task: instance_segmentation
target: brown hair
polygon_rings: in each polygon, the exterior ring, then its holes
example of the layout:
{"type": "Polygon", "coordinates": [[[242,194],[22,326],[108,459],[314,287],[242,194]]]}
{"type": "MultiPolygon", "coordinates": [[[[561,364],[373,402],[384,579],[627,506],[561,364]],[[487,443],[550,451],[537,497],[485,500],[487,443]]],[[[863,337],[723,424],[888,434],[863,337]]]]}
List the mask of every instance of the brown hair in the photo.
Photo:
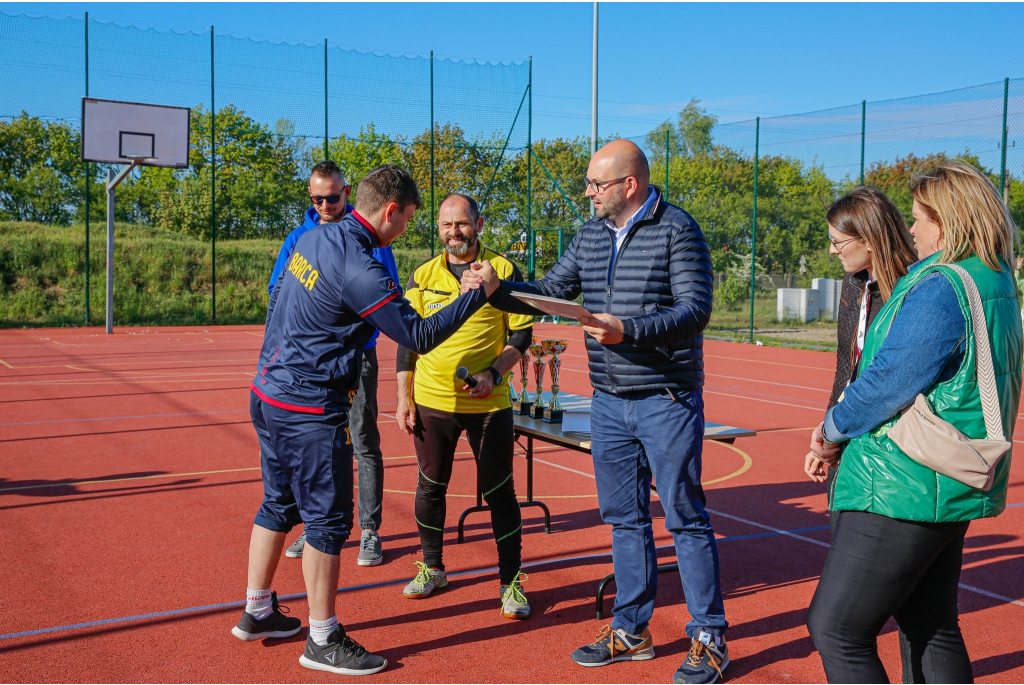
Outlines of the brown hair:
{"type": "Polygon", "coordinates": [[[955,161],[942,164],[929,173],[916,179],[912,185],[911,194],[931,220],[940,226],[944,247],[940,263],[954,263],[976,254],[990,269],[1001,272],[1000,258],[1009,269],[1014,266],[1014,249],[1018,236],[1018,228],[992,182],[972,165],[955,161]]]}
{"type": "Polygon", "coordinates": [[[411,203],[418,209],[422,207],[422,202],[416,183],[408,171],[396,165],[386,164],[371,170],[358,184],[356,199],[356,208],[360,214],[367,216],[376,212],[389,202],[395,202],[398,206],[399,211],[404,211],[411,203]]]}
{"type": "Polygon", "coordinates": [[[340,177],[344,182],[344,175],[338,166],[334,161],[328,160],[317,164],[312,168],[311,177],[320,177],[329,180],[335,176],[340,177]]]}
{"type": "Polygon", "coordinates": [[[898,280],[907,273],[908,267],[918,259],[903,216],[893,202],[880,189],[870,186],[859,186],[833,203],[826,214],[827,222],[839,232],[865,240],[872,253],[873,273],[884,301],[888,300],[898,280]]]}

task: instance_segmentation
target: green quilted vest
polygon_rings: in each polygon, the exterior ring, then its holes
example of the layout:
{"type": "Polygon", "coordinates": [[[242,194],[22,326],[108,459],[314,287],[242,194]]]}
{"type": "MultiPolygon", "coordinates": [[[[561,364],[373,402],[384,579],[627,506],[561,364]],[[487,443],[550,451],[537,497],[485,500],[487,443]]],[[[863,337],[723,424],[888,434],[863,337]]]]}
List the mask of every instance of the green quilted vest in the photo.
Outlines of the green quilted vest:
{"type": "MultiPolygon", "coordinates": [[[[832,492],[832,508],[837,511],[848,510],[870,512],[897,519],[927,522],[960,522],[999,515],[1004,509],[1012,454],[1005,455],[999,463],[991,490],[984,492],[938,473],[912,460],[886,436],[898,419],[898,415],[872,431],[850,441],[844,451],[832,492]]],[[[878,314],[867,334],[860,366],[860,374],[870,366],[911,288],[926,276],[937,271],[943,274],[953,285],[967,324],[967,346],[962,366],[954,377],[931,388],[926,396],[934,412],[970,438],[987,438],[975,373],[975,347],[969,305],[961,280],[952,270],[938,264],[939,252],[899,281],[889,300],[878,314]]],[[[996,273],[975,256],[957,263],[975,279],[983,304],[992,348],[993,361],[1005,434],[1012,437],[1021,393],[1022,333],[1020,306],[1012,273],[1007,269],[996,273]]]]}

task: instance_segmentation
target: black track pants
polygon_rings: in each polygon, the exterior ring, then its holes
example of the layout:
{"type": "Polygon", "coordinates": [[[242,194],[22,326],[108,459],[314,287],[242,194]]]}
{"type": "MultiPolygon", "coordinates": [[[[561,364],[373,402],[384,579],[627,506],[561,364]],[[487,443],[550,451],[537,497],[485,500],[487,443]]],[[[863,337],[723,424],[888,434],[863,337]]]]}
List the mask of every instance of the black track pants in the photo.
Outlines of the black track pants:
{"type": "Polygon", "coordinates": [[[513,479],[513,415],[510,408],[487,413],[455,413],[436,410],[416,404],[414,440],[419,469],[415,511],[425,563],[430,567],[443,568],[442,551],[446,511],[446,492],[451,478],[454,458],[460,435],[465,431],[476,461],[478,482],[486,502],[491,508],[492,529],[497,543],[499,572],[502,584],[510,583],[521,566],[521,512],[515,493],[513,479]]]}
{"type": "Polygon", "coordinates": [[[916,683],[973,683],[971,664],[958,623],[958,590],[964,539],[969,523],[915,523],[864,512],[840,511],[831,547],[808,613],[808,630],[821,657],[829,683],[888,683],[887,675],[878,656],[876,638],[891,615],[908,641],[902,646],[905,678],[916,683]]]}

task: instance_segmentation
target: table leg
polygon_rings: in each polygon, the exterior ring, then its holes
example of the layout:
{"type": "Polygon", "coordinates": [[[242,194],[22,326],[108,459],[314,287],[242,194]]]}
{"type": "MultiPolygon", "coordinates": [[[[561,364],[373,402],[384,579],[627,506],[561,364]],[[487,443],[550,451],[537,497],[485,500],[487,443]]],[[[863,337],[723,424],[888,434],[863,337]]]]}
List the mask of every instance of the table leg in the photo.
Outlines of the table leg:
{"type": "MultiPolygon", "coordinates": [[[[546,504],[533,499],[533,436],[527,436],[526,458],[527,462],[527,501],[518,503],[521,508],[532,507],[538,507],[542,509],[544,514],[544,529],[546,534],[550,534],[550,512],[546,504]]],[[[460,517],[457,529],[457,543],[464,543],[464,527],[466,518],[472,513],[489,511],[490,507],[482,503],[482,494],[478,480],[476,496],[478,504],[463,511],[460,517]]]]}

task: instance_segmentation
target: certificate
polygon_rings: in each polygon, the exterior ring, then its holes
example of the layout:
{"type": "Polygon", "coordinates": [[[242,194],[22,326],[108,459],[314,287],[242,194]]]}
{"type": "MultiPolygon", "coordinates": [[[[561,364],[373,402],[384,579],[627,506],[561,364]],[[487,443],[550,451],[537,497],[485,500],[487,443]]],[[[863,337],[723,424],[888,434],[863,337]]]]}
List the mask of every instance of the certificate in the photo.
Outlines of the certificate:
{"type": "Polygon", "coordinates": [[[549,297],[518,292],[513,292],[512,295],[521,301],[549,315],[578,319],[582,316],[588,317],[593,316],[584,308],[575,302],[549,297]]]}

